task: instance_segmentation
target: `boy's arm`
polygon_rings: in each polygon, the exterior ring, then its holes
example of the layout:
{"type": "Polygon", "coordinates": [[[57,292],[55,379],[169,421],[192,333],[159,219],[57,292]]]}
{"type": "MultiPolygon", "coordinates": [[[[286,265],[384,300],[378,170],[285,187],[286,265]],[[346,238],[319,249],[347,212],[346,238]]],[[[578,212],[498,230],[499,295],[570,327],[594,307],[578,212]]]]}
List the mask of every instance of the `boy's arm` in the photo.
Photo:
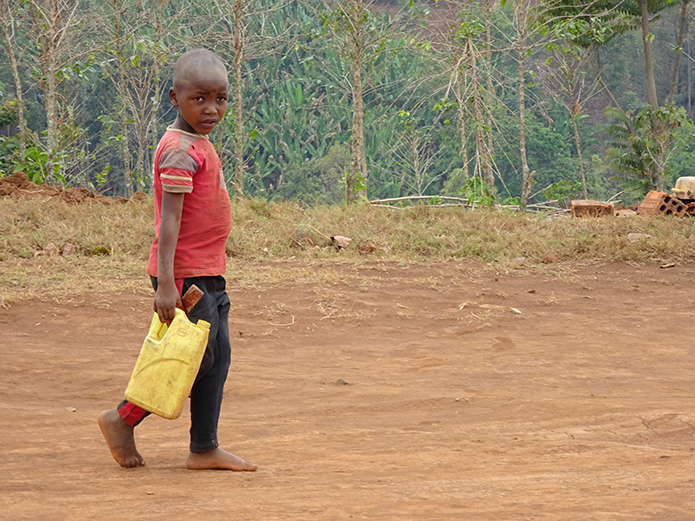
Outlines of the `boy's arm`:
{"type": "Polygon", "coordinates": [[[154,300],[154,311],[158,313],[161,322],[170,322],[174,317],[177,304],[181,307],[181,298],[175,283],[174,272],[174,259],[180,228],[182,210],[185,193],[173,193],[164,191],[162,195],[161,220],[159,231],[158,246],[158,264],[157,273],[158,287],[154,300]]]}

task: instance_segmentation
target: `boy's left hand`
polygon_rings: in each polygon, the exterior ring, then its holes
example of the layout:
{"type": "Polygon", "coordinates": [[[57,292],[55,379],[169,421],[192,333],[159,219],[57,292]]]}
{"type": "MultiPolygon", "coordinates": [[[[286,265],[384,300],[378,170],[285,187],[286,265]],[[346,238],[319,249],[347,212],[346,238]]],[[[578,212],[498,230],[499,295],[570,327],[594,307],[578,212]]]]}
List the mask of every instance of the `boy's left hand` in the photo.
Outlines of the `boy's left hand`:
{"type": "Polygon", "coordinates": [[[181,298],[175,284],[159,284],[158,288],[155,294],[154,303],[154,311],[159,315],[159,320],[163,323],[169,323],[175,318],[175,308],[179,307],[183,309],[181,298]]]}

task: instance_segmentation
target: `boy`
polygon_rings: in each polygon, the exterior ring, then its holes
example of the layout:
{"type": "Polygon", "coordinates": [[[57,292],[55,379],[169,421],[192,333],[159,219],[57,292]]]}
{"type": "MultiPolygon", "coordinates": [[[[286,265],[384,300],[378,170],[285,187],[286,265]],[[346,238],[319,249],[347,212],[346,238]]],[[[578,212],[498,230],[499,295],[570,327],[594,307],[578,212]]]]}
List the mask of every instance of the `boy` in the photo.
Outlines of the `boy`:
{"type": "MultiPolygon", "coordinates": [[[[204,292],[204,296],[188,315],[192,322],[202,319],[211,323],[209,342],[191,393],[191,442],[186,467],[190,469],[220,469],[240,471],[256,471],[255,465],[219,448],[217,438],[217,428],[224,386],[231,359],[228,325],[229,301],[222,275],[226,272],[225,246],[231,227],[231,207],[218,156],[207,136],[223,118],[228,104],[228,80],[226,68],[219,57],[207,49],[194,49],[183,54],[176,62],[172,87],[169,92],[170,101],[178,110],[177,118],[161,139],[155,157],[154,178],[156,239],[153,244],[147,270],[155,290],[154,309],[163,323],[173,320],[177,305],[181,307],[181,295],[194,283],[204,292]]],[[[134,428],[150,413],[124,400],[116,408],[101,413],[98,423],[114,459],[123,467],[130,468],[145,465],[145,461],[135,447],[134,428]]]]}

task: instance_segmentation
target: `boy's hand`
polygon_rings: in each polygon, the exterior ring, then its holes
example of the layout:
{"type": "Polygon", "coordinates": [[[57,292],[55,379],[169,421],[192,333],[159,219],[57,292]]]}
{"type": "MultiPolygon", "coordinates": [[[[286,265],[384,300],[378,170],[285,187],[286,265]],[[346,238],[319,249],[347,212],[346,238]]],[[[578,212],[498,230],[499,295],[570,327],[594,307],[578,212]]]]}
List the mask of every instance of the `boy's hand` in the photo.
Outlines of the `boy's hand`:
{"type": "Polygon", "coordinates": [[[155,294],[154,303],[154,311],[159,315],[159,320],[163,323],[169,323],[175,318],[175,308],[178,307],[183,308],[180,295],[174,282],[168,283],[159,283],[158,288],[155,294]]]}

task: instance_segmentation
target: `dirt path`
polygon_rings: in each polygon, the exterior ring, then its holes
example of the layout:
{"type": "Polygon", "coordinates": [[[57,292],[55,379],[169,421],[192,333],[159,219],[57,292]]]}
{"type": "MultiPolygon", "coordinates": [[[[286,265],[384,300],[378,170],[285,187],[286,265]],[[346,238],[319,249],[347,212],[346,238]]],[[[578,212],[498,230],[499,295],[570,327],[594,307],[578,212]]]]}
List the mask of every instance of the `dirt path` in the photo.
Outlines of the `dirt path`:
{"type": "Polygon", "coordinates": [[[69,302],[22,302],[0,312],[0,491],[0,518],[11,520],[223,520],[437,519],[504,520],[695,520],[695,422],[693,337],[695,265],[671,268],[614,266],[585,268],[562,277],[502,274],[451,263],[431,266],[316,267],[330,272],[336,283],[319,288],[298,282],[231,290],[233,367],[228,379],[220,429],[223,446],[260,465],[257,473],[191,472],[182,468],[187,449],[188,414],[174,422],[150,417],[137,430],[138,447],[148,460],[148,467],[124,471],[112,460],[96,426],[96,414],[120,400],[149,322],[151,303],[147,295],[101,295],[69,302]],[[514,307],[520,313],[481,305],[514,307]]]}

